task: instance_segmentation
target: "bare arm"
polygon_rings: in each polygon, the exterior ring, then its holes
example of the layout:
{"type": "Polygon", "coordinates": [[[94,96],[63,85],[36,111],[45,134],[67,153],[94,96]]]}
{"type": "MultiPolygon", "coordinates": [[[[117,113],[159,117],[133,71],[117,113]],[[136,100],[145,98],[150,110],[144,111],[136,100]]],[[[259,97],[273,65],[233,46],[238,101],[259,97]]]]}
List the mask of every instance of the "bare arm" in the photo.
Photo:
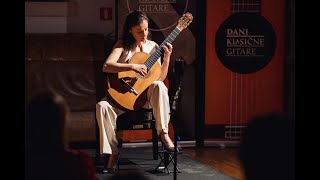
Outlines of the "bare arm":
{"type": "Polygon", "coordinates": [[[164,53],[163,62],[161,68],[161,75],[159,79],[160,81],[164,81],[167,76],[168,70],[170,60],[171,52],[172,54],[172,49],[173,49],[171,44],[170,43],[166,43],[168,44],[162,48],[164,48],[164,53]]]}
{"type": "Polygon", "coordinates": [[[119,63],[117,62],[124,51],[124,49],[121,41],[118,41],[114,47],[112,51],[106,60],[103,66],[102,71],[108,73],[117,73],[119,72],[132,70],[143,75],[143,76],[147,74],[147,67],[143,64],[137,64],[119,63]]]}
{"type": "Polygon", "coordinates": [[[119,59],[123,51],[124,51],[121,41],[118,41],[114,47],[110,55],[108,56],[103,65],[102,71],[108,73],[116,73],[118,72],[132,70],[132,68],[130,64],[123,63],[119,63],[117,62],[119,59]]]}

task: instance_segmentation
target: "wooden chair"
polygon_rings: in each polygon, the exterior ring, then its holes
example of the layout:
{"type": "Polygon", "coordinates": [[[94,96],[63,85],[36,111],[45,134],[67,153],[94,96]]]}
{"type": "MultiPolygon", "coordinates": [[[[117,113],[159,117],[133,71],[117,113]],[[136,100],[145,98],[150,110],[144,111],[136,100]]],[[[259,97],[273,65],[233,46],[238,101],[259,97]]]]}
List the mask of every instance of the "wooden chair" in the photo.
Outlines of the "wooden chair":
{"type": "MultiPolygon", "coordinates": [[[[155,121],[153,116],[152,109],[141,109],[139,110],[131,111],[127,111],[121,115],[117,117],[117,131],[128,130],[140,130],[151,129],[152,131],[152,135],[153,155],[153,159],[156,160],[158,159],[158,137],[157,132],[155,128],[155,121]]],[[[99,128],[97,124],[96,131],[97,146],[96,149],[96,160],[100,161],[100,159],[99,128]]],[[[117,146],[122,147],[122,140],[118,138],[119,145],[117,146]]]]}
{"type": "MultiPolygon", "coordinates": [[[[152,137],[153,155],[153,159],[156,160],[158,159],[158,137],[157,132],[155,126],[155,120],[153,116],[152,109],[139,109],[141,110],[132,111],[128,111],[121,115],[117,118],[117,131],[126,130],[140,130],[151,129],[152,131],[152,137]]],[[[119,138],[119,143],[120,147],[122,146],[122,142],[119,138]]]]}

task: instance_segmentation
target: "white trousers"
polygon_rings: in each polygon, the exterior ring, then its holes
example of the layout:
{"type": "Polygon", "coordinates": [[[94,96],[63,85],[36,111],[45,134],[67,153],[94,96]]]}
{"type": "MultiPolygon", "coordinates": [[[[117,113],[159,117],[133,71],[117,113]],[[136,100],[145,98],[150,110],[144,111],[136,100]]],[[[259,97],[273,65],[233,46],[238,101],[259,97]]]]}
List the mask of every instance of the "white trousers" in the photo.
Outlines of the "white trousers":
{"type": "MultiPolygon", "coordinates": [[[[101,101],[96,104],[96,117],[99,128],[100,146],[100,154],[118,154],[118,147],[117,149],[118,142],[116,136],[116,121],[118,116],[125,112],[119,109],[105,97],[101,101]]],[[[168,133],[168,126],[170,119],[170,107],[168,94],[168,90],[162,81],[154,81],[149,87],[147,94],[148,99],[147,103],[142,107],[150,109],[152,108],[155,119],[155,126],[159,136],[162,130],[164,133],[168,133]]]]}

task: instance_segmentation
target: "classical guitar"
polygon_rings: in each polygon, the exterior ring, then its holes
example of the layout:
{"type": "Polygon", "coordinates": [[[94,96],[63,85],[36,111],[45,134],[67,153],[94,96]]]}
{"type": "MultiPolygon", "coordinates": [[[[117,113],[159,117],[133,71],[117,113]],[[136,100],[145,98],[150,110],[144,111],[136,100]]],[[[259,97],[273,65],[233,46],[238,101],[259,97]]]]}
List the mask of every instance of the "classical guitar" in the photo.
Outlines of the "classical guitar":
{"type": "Polygon", "coordinates": [[[107,96],[116,104],[122,109],[127,110],[135,110],[139,109],[146,103],[147,99],[147,90],[149,86],[154,81],[158,80],[161,74],[161,67],[160,63],[156,63],[164,51],[161,47],[165,45],[167,42],[172,43],[174,39],[178,36],[180,32],[184,29],[192,22],[193,18],[192,13],[186,13],[180,18],[176,27],[162,43],[157,50],[153,53],[151,55],[143,52],[138,52],[133,55],[129,63],[136,64],[140,64],[144,63],[148,69],[148,74],[143,77],[137,73],[133,71],[128,71],[116,73],[108,74],[107,79],[107,96]]]}

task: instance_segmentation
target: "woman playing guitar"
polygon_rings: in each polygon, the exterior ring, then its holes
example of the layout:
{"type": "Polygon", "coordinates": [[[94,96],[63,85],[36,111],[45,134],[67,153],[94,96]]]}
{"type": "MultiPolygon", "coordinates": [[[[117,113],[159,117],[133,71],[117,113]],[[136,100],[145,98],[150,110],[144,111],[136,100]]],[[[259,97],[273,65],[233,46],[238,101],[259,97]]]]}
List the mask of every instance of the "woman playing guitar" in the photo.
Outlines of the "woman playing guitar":
{"type": "MultiPolygon", "coordinates": [[[[157,132],[163,142],[168,150],[174,151],[174,145],[168,134],[168,126],[170,119],[170,107],[169,103],[168,90],[163,81],[167,75],[170,58],[173,48],[170,41],[166,41],[160,46],[156,43],[148,39],[149,32],[148,27],[149,20],[145,13],[135,10],[130,13],[126,18],[124,26],[122,38],[115,45],[111,53],[106,59],[102,69],[106,73],[114,73],[110,76],[116,76],[115,80],[109,79],[108,84],[108,91],[107,96],[97,103],[96,108],[96,114],[100,135],[100,154],[110,154],[109,160],[105,166],[111,173],[115,168],[118,157],[118,143],[115,132],[116,126],[116,120],[118,116],[124,113],[124,109],[134,109],[137,107],[152,108],[156,123],[157,132]],[[137,99],[143,96],[146,101],[139,101],[142,106],[137,106],[137,99]],[[161,65],[160,53],[163,53],[163,62],[161,65]],[[152,61],[152,57],[157,59],[152,61]],[[151,59],[151,63],[147,62],[151,59]]],[[[178,34],[183,28],[177,27],[174,34],[178,34]]],[[[169,39],[175,39],[170,36],[169,39]]]]}

